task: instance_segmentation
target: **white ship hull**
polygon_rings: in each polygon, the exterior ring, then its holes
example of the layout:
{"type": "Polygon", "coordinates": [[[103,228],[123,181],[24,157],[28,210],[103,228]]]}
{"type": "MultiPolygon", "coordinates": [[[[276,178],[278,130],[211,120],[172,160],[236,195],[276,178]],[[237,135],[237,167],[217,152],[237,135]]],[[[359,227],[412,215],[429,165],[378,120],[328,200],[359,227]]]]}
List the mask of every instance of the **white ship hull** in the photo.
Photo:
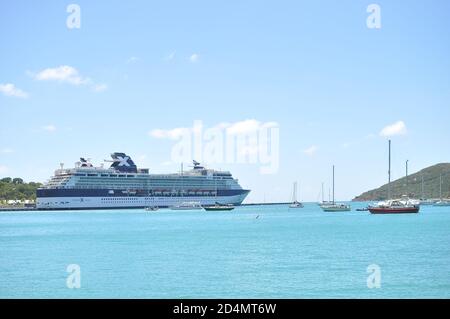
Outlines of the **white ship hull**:
{"type": "Polygon", "coordinates": [[[214,205],[218,202],[225,205],[229,204],[236,205],[240,205],[248,194],[244,193],[239,195],[210,197],[201,196],[179,197],[105,197],[48,197],[38,198],[36,203],[37,209],[46,210],[65,210],[69,209],[73,210],[80,209],[109,209],[132,208],[159,207],[170,207],[184,203],[182,202],[190,201],[199,202],[201,206],[214,205]]]}

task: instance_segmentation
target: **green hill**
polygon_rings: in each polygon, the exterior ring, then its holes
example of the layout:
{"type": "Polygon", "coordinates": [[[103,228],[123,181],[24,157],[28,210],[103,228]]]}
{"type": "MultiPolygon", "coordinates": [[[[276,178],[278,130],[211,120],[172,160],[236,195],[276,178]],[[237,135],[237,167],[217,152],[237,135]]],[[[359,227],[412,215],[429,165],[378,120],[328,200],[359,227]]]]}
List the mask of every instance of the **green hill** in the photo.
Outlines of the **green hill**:
{"type": "MultiPolygon", "coordinates": [[[[395,181],[391,182],[391,190],[392,198],[397,198],[406,194],[408,195],[413,198],[422,198],[422,175],[424,182],[424,192],[423,197],[428,199],[435,198],[439,198],[440,180],[440,175],[442,174],[443,185],[442,186],[442,194],[443,198],[450,198],[450,163],[441,163],[436,165],[426,168],[408,177],[408,194],[407,194],[406,177],[404,177],[395,181]]],[[[388,189],[387,184],[386,184],[377,189],[371,190],[360,195],[353,199],[353,201],[375,201],[387,199],[388,189]]]]}

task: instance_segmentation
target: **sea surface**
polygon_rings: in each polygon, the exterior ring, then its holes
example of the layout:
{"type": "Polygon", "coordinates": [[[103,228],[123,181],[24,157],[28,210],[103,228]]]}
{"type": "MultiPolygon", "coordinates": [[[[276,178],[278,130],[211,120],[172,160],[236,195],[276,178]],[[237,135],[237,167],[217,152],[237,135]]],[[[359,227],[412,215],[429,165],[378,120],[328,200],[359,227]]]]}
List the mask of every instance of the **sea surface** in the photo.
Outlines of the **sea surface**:
{"type": "MultiPolygon", "coordinates": [[[[249,206],[236,208],[233,212],[176,211],[164,210],[153,212],[138,210],[39,212],[0,212],[0,298],[450,298],[450,207],[423,206],[419,214],[403,215],[372,215],[366,212],[323,213],[316,204],[310,203],[302,209],[290,209],[286,206],[249,206]],[[80,288],[68,289],[67,279],[75,273],[67,272],[68,265],[79,265],[80,288]],[[367,280],[374,268],[381,287],[368,289],[367,280]]],[[[353,203],[353,208],[364,207],[365,203],[353,203]]]]}

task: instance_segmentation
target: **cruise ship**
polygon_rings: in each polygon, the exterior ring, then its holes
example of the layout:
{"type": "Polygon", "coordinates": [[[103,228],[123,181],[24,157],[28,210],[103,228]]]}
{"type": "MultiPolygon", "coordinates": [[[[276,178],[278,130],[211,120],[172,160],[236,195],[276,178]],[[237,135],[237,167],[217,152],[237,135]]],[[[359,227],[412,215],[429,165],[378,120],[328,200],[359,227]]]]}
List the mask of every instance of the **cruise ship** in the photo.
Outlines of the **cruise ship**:
{"type": "Polygon", "coordinates": [[[43,210],[95,209],[135,208],[154,207],[170,207],[187,202],[197,202],[204,206],[213,205],[217,203],[224,204],[240,205],[251,191],[242,188],[230,172],[208,169],[194,160],[192,169],[171,174],[150,174],[148,169],[138,169],[132,159],[124,153],[111,153],[112,160],[109,169],[103,166],[95,167],[87,159],[82,158],[76,163],[74,168],[65,169],[63,164],[55,172],[48,182],[36,191],[36,208],[43,210]]]}

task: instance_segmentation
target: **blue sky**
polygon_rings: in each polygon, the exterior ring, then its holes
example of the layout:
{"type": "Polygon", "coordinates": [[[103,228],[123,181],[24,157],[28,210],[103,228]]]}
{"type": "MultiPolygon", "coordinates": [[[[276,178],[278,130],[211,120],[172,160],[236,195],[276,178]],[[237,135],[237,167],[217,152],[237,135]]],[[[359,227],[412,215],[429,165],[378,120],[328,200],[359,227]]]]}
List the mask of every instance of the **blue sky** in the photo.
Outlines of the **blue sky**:
{"type": "Polygon", "coordinates": [[[45,181],[61,161],[70,167],[81,156],[89,157],[97,165],[113,151],[124,151],[153,172],[172,172],[178,170],[179,163],[169,163],[174,140],[156,137],[150,133],[157,129],[169,132],[176,128],[191,127],[197,119],[206,127],[214,127],[223,123],[278,123],[280,137],[279,168],[275,174],[260,174],[260,164],[212,164],[212,168],[230,169],[244,187],[253,190],[247,201],[289,201],[293,181],[299,180],[301,200],[318,200],[321,182],[330,183],[332,164],[336,165],[337,199],[348,199],[386,182],[387,138],[379,134],[386,126],[402,122],[392,133],[394,179],[403,176],[405,159],[409,159],[411,172],[449,159],[450,115],[450,3],[446,1],[358,1],[349,1],[42,1],[0,1],[1,58],[0,63],[0,176],[17,176],[29,181],[45,181]],[[69,29],[66,25],[67,7],[72,2],[81,7],[81,29],[69,29]],[[366,24],[367,5],[377,3],[381,9],[381,29],[369,29],[366,24]]]}

